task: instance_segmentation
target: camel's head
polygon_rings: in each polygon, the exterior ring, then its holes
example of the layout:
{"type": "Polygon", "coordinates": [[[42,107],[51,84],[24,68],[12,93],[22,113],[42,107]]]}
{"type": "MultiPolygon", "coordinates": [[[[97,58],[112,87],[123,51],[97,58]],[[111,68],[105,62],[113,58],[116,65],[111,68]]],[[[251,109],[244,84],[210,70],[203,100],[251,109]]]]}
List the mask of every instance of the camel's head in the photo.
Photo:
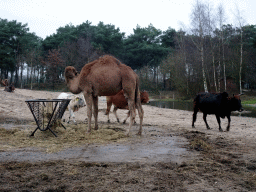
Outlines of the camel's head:
{"type": "Polygon", "coordinates": [[[65,68],[65,80],[67,85],[69,89],[72,93],[77,94],[81,93],[82,90],[79,87],[79,78],[76,78],[80,75],[79,74],[74,67],[70,66],[69,66],[65,68]]]}
{"type": "Polygon", "coordinates": [[[69,81],[70,80],[79,75],[78,74],[78,73],[74,67],[70,66],[69,66],[65,68],[65,79],[67,84],[69,81]]]}

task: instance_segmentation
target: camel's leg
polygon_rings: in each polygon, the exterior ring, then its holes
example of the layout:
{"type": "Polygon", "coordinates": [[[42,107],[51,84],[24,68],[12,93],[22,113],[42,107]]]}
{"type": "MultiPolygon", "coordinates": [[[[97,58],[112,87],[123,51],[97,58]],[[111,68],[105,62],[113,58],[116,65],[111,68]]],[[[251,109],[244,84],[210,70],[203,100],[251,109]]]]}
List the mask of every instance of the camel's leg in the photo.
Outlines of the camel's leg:
{"type": "Polygon", "coordinates": [[[139,95],[136,99],[137,99],[136,103],[136,107],[138,111],[140,120],[140,126],[139,130],[138,135],[141,135],[142,131],[142,125],[143,121],[144,111],[141,104],[140,97],[139,95]]]}
{"type": "Polygon", "coordinates": [[[119,121],[119,119],[116,112],[118,108],[115,106],[113,112],[117,120],[118,123],[119,121]]]}
{"type": "Polygon", "coordinates": [[[128,99],[128,105],[130,113],[130,121],[128,130],[127,135],[128,137],[129,135],[129,133],[132,126],[134,122],[135,118],[135,106],[134,99],[128,99]]]}
{"type": "Polygon", "coordinates": [[[92,95],[88,93],[84,93],[85,100],[87,105],[87,109],[88,123],[88,132],[92,131],[91,130],[91,124],[92,110],[92,104],[93,102],[92,95]]]}
{"type": "Polygon", "coordinates": [[[95,122],[95,130],[99,129],[98,128],[98,96],[94,97],[93,98],[93,111],[95,122]]]}
{"type": "Polygon", "coordinates": [[[110,120],[109,115],[112,104],[112,102],[109,98],[109,101],[107,98],[107,107],[105,115],[107,115],[108,121],[109,124],[110,122],[110,120]]]}
{"type": "Polygon", "coordinates": [[[124,89],[124,95],[128,102],[128,108],[130,112],[130,120],[129,127],[127,132],[127,136],[129,136],[129,133],[134,121],[135,117],[135,92],[131,90],[127,89],[124,89]]]}

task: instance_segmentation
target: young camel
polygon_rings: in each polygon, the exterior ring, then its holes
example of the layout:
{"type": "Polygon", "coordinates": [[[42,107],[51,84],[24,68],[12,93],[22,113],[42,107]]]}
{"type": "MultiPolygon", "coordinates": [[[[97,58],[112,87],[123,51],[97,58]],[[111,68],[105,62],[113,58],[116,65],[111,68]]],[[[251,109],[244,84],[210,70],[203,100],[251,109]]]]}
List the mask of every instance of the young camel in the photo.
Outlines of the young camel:
{"type": "Polygon", "coordinates": [[[79,75],[74,67],[70,66],[66,67],[65,72],[65,78],[67,85],[69,89],[72,93],[77,94],[83,92],[87,105],[88,127],[88,132],[92,131],[91,130],[91,126],[92,108],[93,106],[93,113],[95,121],[95,130],[99,129],[98,128],[98,96],[109,96],[116,95],[120,90],[124,89],[124,94],[128,101],[128,105],[131,115],[129,126],[127,133],[128,136],[131,127],[135,119],[135,104],[139,114],[140,120],[140,126],[138,134],[141,135],[142,129],[142,125],[143,117],[144,113],[140,102],[139,79],[137,75],[130,67],[123,64],[120,61],[113,57],[108,55],[106,55],[98,59],[85,65],[82,69],[79,75]]]}

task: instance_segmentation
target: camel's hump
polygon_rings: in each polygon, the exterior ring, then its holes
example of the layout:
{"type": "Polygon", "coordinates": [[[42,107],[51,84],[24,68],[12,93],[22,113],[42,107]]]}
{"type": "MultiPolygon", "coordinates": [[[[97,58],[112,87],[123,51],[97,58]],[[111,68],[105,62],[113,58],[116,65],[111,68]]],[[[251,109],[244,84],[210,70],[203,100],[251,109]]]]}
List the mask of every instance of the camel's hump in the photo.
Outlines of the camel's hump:
{"type": "Polygon", "coordinates": [[[104,55],[103,57],[99,58],[99,60],[98,60],[100,64],[106,65],[107,64],[111,64],[116,63],[114,64],[120,65],[121,63],[119,60],[112,56],[108,55],[104,55]]]}

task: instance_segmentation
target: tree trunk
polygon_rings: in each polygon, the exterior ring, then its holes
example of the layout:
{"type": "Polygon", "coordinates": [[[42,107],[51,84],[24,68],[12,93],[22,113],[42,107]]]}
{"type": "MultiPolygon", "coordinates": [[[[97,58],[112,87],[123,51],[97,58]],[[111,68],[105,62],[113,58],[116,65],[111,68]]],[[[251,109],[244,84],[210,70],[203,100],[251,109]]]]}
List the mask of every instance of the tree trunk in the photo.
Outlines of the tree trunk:
{"type": "Polygon", "coordinates": [[[153,74],[154,72],[153,77],[153,82],[156,83],[156,67],[153,67],[153,74]]]}
{"type": "Polygon", "coordinates": [[[219,38],[219,59],[218,64],[219,62],[218,67],[218,83],[217,81],[218,85],[217,84],[218,87],[218,91],[216,92],[220,92],[221,90],[221,83],[220,85],[221,77],[221,41],[219,38]]]}
{"type": "Polygon", "coordinates": [[[242,67],[243,53],[243,49],[242,34],[242,27],[241,30],[241,40],[240,55],[240,59],[239,74],[239,82],[240,94],[242,94],[242,67]]]}
{"type": "Polygon", "coordinates": [[[14,82],[16,88],[18,84],[18,78],[19,80],[18,75],[18,69],[20,68],[16,67],[15,71],[14,82]]]}
{"type": "Polygon", "coordinates": [[[158,80],[159,76],[158,78],[159,72],[158,74],[159,71],[157,66],[156,71],[156,89],[158,85],[158,81],[159,79],[158,80]]]}
{"type": "Polygon", "coordinates": [[[223,70],[224,76],[223,81],[224,79],[224,91],[226,91],[227,90],[226,85],[226,75],[225,71],[226,69],[225,62],[223,62],[223,70]]]}
{"type": "Polygon", "coordinates": [[[189,91],[189,83],[190,69],[188,63],[187,65],[186,54],[184,50],[183,54],[185,69],[185,70],[187,73],[186,77],[187,79],[186,80],[187,84],[186,91],[188,97],[189,91]]]}
{"type": "Polygon", "coordinates": [[[215,58],[213,54],[213,71],[214,81],[215,91],[218,92],[217,88],[216,75],[215,61],[215,58]]]}
{"type": "Polygon", "coordinates": [[[24,63],[21,63],[21,67],[20,76],[20,88],[24,88],[22,87],[23,83],[23,71],[24,63]]]}
{"type": "Polygon", "coordinates": [[[166,90],[166,73],[163,73],[163,89],[166,90]]]}
{"type": "Polygon", "coordinates": [[[186,81],[187,83],[186,92],[188,97],[189,93],[189,81],[190,69],[187,63],[186,62],[186,55],[185,57],[185,65],[187,69],[185,70],[187,70],[187,74],[186,79],[187,77],[186,81]]]}
{"type": "Polygon", "coordinates": [[[12,70],[11,75],[11,76],[9,84],[13,82],[13,76],[14,72],[12,70]]]}
{"type": "Polygon", "coordinates": [[[8,79],[8,75],[9,77],[8,72],[9,74],[8,70],[5,70],[5,79],[8,79]]]}
{"type": "Polygon", "coordinates": [[[203,55],[204,57],[203,50],[204,52],[203,47],[202,45],[201,50],[201,60],[202,64],[201,62],[202,66],[202,70],[203,78],[204,91],[207,92],[208,92],[207,83],[205,71],[204,64],[204,60],[203,55]]]}
{"type": "Polygon", "coordinates": [[[27,63],[27,76],[26,85],[29,85],[29,67],[27,63]]]}
{"type": "Polygon", "coordinates": [[[223,60],[223,66],[224,80],[224,88],[225,92],[227,90],[226,83],[227,85],[226,78],[226,70],[225,59],[224,48],[223,35],[223,31],[222,33],[222,48],[223,54],[222,52],[223,60]]]}
{"type": "Polygon", "coordinates": [[[30,85],[30,87],[31,91],[33,87],[32,84],[32,79],[33,81],[32,74],[33,73],[32,66],[32,58],[31,61],[31,71],[30,76],[31,80],[30,85]]]}

